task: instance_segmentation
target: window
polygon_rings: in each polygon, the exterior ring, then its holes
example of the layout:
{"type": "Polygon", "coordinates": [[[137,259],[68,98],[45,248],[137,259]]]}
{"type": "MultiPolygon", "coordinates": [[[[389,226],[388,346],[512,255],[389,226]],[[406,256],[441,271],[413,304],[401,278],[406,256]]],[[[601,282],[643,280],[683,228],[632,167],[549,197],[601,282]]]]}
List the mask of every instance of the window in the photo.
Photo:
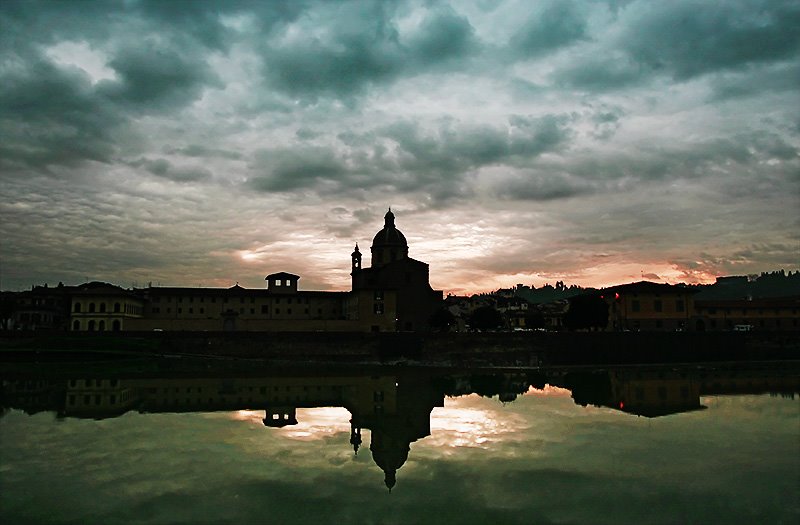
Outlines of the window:
{"type": "Polygon", "coordinates": [[[95,311],[95,302],[94,304],[93,302],[89,304],[89,311],[90,313],[94,313],[95,311]]]}
{"type": "Polygon", "coordinates": [[[73,323],[73,330],[75,331],[79,331],[80,329],[80,322],[79,320],[75,320],[73,323]]]}
{"type": "Polygon", "coordinates": [[[79,313],[81,312],[81,304],[79,303],[75,303],[74,306],[74,312],[79,313]]]}
{"type": "Polygon", "coordinates": [[[263,314],[267,314],[268,312],[268,305],[262,305],[261,308],[261,313],[263,314]]]}
{"type": "Polygon", "coordinates": [[[382,301],[383,299],[383,291],[381,290],[375,290],[374,293],[374,300],[377,301],[382,301]]]}
{"type": "Polygon", "coordinates": [[[661,300],[660,299],[656,299],[654,302],[654,308],[656,312],[662,312],[663,310],[663,305],[661,300]]]}
{"type": "Polygon", "coordinates": [[[105,329],[105,322],[106,321],[103,320],[99,321],[98,330],[100,331],[104,331],[105,329]]]}
{"type": "Polygon", "coordinates": [[[633,313],[634,312],[639,312],[640,310],[640,303],[638,299],[634,299],[631,304],[633,313]]]}
{"type": "Polygon", "coordinates": [[[193,314],[193,307],[190,307],[188,310],[189,315],[190,314],[193,314]]]}
{"type": "Polygon", "coordinates": [[[677,312],[684,312],[685,305],[684,304],[684,300],[682,299],[677,299],[675,303],[675,308],[677,312]]]}
{"type": "Polygon", "coordinates": [[[120,303],[115,303],[114,306],[114,313],[120,313],[121,309],[121,307],[120,303]]]}
{"type": "Polygon", "coordinates": [[[204,314],[204,309],[202,306],[199,310],[200,315],[201,314],[204,314]]]}
{"type": "Polygon", "coordinates": [[[383,303],[377,302],[379,303],[374,303],[374,313],[377,315],[382,315],[384,312],[384,307],[383,303]]]}

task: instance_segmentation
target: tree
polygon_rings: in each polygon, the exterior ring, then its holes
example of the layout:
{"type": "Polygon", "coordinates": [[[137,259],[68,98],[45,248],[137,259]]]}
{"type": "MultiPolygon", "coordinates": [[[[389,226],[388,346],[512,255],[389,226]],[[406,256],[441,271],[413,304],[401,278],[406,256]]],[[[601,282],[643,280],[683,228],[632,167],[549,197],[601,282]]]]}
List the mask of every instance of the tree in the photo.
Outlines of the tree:
{"type": "Polygon", "coordinates": [[[599,295],[593,294],[587,294],[573,297],[569,299],[569,309],[564,318],[564,322],[569,330],[588,329],[604,329],[608,323],[608,305],[599,295]]]}
{"type": "Polygon", "coordinates": [[[482,306],[475,310],[470,317],[470,325],[472,329],[481,330],[490,330],[500,328],[504,326],[504,320],[502,314],[497,310],[490,306],[482,306]]]}
{"type": "Polygon", "coordinates": [[[449,309],[443,308],[433,314],[429,319],[428,323],[432,330],[443,332],[447,330],[456,323],[455,317],[449,309]]]}
{"type": "Polygon", "coordinates": [[[525,327],[528,329],[536,329],[545,327],[545,321],[543,315],[540,311],[536,310],[529,310],[526,314],[524,319],[525,321],[525,327]]]}

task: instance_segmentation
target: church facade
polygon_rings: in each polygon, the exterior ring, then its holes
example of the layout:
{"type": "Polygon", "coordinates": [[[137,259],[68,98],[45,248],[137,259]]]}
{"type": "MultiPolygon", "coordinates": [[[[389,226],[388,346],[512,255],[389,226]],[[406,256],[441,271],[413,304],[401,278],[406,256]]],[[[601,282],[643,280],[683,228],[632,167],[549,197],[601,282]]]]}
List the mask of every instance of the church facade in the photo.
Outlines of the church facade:
{"type": "MultiPolygon", "coordinates": [[[[442,306],[442,292],[432,289],[429,283],[429,265],[409,257],[407,239],[396,227],[394,214],[390,211],[384,216],[385,226],[374,236],[371,248],[371,267],[362,267],[362,255],[357,244],[351,255],[351,271],[352,287],[350,292],[306,291],[299,289],[300,276],[285,272],[272,273],[266,277],[266,287],[261,289],[246,289],[238,285],[228,288],[149,287],[141,290],[119,291],[139,300],[141,307],[137,316],[126,319],[123,324],[108,325],[105,329],[110,331],[114,327],[127,331],[310,331],[365,332],[427,331],[429,318],[442,306]]],[[[74,323],[69,326],[74,330],[98,329],[100,324],[74,323]]]]}

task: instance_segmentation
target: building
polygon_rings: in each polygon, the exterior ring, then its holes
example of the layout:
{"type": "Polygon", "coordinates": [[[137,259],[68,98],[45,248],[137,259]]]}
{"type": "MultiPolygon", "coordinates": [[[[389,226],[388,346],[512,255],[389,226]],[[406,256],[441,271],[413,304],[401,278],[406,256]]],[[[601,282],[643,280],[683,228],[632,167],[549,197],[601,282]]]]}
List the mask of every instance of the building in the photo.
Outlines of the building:
{"type": "Polygon", "coordinates": [[[684,285],[673,285],[642,281],[634,283],[616,286],[604,289],[601,296],[609,306],[609,317],[607,329],[614,331],[623,330],[640,331],[662,331],[689,330],[694,313],[694,304],[693,297],[697,290],[684,285]]]}
{"type": "Polygon", "coordinates": [[[371,248],[372,264],[370,268],[361,268],[361,254],[357,245],[351,255],[352,295],[351,303],[357,310],[358,317],[364,325],[369,324],[370,331],[400,330],[405,331],[424,331],[428,329],[428,321],[435,312],[443,306],[443,292],[433,290],[429,283],[429,264],[408,257],[408,246],[405,236],[395,227],[395,215],[390,210],[386,213],[384,227],[374,236],[371,248]]]}
{"type": "Polygon", "coordinates": [[[795,331],[800,329],[800,297],[790,297],[788,298],[772,298],[714,299],[696,300],[695,305],[695,325],[697,330],[740,330],[795,331]]]}
{"type": "Polygon", "coordinates": [[[144,301],[137,291],[124,289],[108,283],[98,282],[92,282],[78,285],[71,294],[70,327],[71,331],[117,331],[128,330],[132,328],[128,324],[142,317],[144,301]]]}
{"type": "Polygon", "coordinates": [[[299,288],[300,276],[286,272],[273,273],[266,277],[266,287],[261,289],[247,289],[238,285],[228,288],[150,287],[138,290],[127,290],[105,283],[87,283],[76,288],[72,295],[70,329],[74,331],[124,330],[129,331],[351,331],[426,331],[430,317],[442,307],[442,292],[433,290],[429,283],[429,265],[408,256],[408,246],[405,236],[395,227],[395,215],[389,210],[385,217],[384,227],[374,236],[371,248],[371,267],[362,267],[362,256],[357,245],[351,256],[352,289],[348,292],[304,291],[299,288]]]}

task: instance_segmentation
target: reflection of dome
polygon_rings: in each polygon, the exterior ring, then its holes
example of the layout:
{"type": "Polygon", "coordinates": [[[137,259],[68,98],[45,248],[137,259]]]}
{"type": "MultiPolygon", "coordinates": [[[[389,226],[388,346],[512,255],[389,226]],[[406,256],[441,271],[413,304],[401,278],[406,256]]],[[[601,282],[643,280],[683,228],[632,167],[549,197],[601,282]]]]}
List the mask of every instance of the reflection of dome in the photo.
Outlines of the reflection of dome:
{"type": "Polygon", "coordinates": [[[390,490],[396,483],[396,471],[407,461],[410,448],[410,442],[396,438],[382,429],[373,429],[370,447],[374,462],[385,472],[385,484],[390,490]]]}
{"type": "Polygon", "coordinates": [[[405,237],[395,226],[395,217],[390,208],[385,217],[385,225],[374,237],[371,249],[372,253],[372,266],[379,266],[394,261],[407,258],[408,254],[408,245],[405,237]]]}

